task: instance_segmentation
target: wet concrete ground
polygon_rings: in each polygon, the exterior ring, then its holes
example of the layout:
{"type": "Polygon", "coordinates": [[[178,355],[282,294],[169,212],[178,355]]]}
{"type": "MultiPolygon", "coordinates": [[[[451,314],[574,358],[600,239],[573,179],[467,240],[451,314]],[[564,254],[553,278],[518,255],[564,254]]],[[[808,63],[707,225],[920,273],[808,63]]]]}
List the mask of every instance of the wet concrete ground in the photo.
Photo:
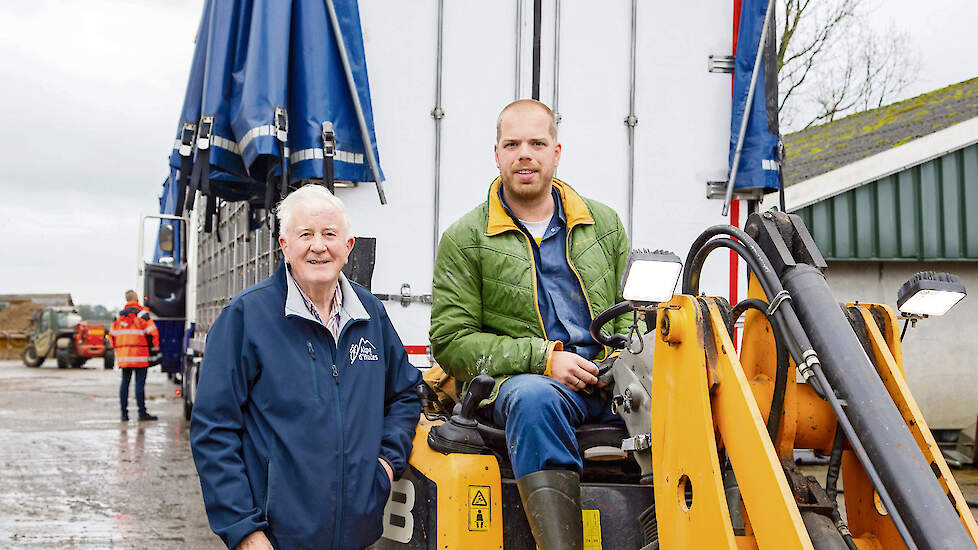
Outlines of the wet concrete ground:
{"type": "MultiPolygon", "coordinates": [[[[189,446],[187,424],[182,415],[182,401],[174,393],[176,386],[154,367],[148,374],[146,389],[148,411],[159,416],[159,422],[120,422],[118,400],[119,370],[103,370],[101,360],[92,360],[82,369],[57,369],[51,359],[43,367],[31,370],[18,361],[0,361],[0,549],[219,549],[225,546],[209,530],[189,446]]],[[[978,470],[954,470],[954,474],[967,499],[978,500],[978,470]]],[[[805,470],[823,480],[824,467],[805,470]]],[[[135,400],[130,391],[130,416],[135,419],[135,400]]]]}
{"type": "MultiPolygon", "coordinates": [[[[208,528],[180,401],[173,391],[178,387],[154,367],[146,377],[147,410],[160,417],[157,422],[119,422],[118,394],[120,371],[103,369],[99,358],[78,369],[56,369],[54,359],[35,369],[25,367],[20,361],[0,361],[0,548],[65,549],[216,549],[225,547],[208,528]]],[[[134,394],[130,388],[130,417],[136,418],[134,394]]]]}

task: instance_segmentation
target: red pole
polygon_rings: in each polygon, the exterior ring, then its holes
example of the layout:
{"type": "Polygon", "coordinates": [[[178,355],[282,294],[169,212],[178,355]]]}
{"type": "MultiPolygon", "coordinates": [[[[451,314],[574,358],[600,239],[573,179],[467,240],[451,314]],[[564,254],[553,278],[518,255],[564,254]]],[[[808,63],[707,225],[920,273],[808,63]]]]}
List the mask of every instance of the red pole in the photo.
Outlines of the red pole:
{"type": "MultiPolygon", "coordinates": [[[[729,253],[729,301],[731,306],[735,305],[738,301],[739,263],[739,258],[735,252],[731,250],[729,253]]],[[[736,56],[739,24],[741,9],[741,0],[733,0],[732,52],[736,56]]],[[[739,206],[740,202],[735,199],[731,199],[729,224],[739,228],[739,206]]],[[[737,329],[734,329],[733,338],[733,343],[736,350],[738,346],[738,336],[737,329]]],[[[733,73],[731,76],[731,96],[733,93],[733,73]]]]}

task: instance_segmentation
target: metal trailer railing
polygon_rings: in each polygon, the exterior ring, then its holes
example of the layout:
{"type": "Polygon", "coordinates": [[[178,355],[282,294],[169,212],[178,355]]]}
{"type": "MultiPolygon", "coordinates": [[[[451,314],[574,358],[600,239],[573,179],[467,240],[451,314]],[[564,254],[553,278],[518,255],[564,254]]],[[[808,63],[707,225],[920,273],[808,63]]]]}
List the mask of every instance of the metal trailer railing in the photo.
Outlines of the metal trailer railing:
{"type": "Polygon", "coordinates": [[[207,332],[227,303],[239,292],[265,279],[274,273],[282,256],[275,236],[265,222],[257,230],[249,230],[248,205],[244,202],[224,202],[219,207],[219,222],[211,233],[204,233],[200,223],[196,228],[198,240],[197,274],[196,325],[191,347],[198,352],[202,352],[207,332]]]}

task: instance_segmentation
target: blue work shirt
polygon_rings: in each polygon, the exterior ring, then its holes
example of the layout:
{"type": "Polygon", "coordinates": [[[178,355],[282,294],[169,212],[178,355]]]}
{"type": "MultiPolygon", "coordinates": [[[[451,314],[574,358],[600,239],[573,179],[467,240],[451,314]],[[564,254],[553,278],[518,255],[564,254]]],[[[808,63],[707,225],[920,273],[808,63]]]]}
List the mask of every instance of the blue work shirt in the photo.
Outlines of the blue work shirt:
{"type": "Polygon", "coordinates": [[[589,328],[592,318],[580,281],[568,262],[566,217],[557,190],[551,189],[555,206],[554,213],[539,244],[525,226],[506,204],[500,184],[499,197],[503,207],[520,230],[529,238],[534,258],[537,282],[537,301],[547,340],[563,342],[563,350],[572,352],[592,361],[602,348],[590,335],[589,328]]]}

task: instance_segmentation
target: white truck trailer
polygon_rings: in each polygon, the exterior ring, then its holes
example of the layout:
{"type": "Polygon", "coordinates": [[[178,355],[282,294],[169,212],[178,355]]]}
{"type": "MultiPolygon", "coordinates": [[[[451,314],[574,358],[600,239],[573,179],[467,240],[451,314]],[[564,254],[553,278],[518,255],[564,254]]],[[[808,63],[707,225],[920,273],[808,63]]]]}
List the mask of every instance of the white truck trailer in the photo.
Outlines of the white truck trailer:
{"type": "MultiPolygon", "coordinates": [[[[366,247],[375,238],[375,254],[365,260],[372,268],[371,291],[382,297],[414,364],[423,369],[432,364],[427,338],[433,263],[439,234],[453,221],[485,199],[490,181],[498,174],[492,155],[498,111],[514,99],[535,97],[552,107],[558,118],[563,154],[557,175],[583,195],[600,200],[617,210],[631,237],[633,247],[671,249],[683,256],[694,238],[708,225],[738,222],[751,195],[735,195],[729,218],[721,214],[730,147],[732,58],[740,0],[707,3],[663,4],[621,0],[599,4],[556,0],[529,0],[419,3],[390,0],[363,0],[359,7],[380,161],[384,169],[387,205],[379,204],[373,183],[337,182],[336,193],[346,204],[359,247],[366,247]]],[[[141,269],[151,303],[155,286],[158,297],[181,301],[164,280],[186,280],[183,394],[190,414],[208,328],[233,295],[273,274],[282,256],[267,223],[255,231],[248,228],[248,209],[243,201],[222,203],[212,233],[201,229],[201,200],[193,211],[179,220],[167,220],[188,227],[176,245],[187,253],[164,252],[141,269]]],[[[714,260],[704,269],[703,290],[735,301],[746,294],[744,275],[735,260],[714,260]]]]}

